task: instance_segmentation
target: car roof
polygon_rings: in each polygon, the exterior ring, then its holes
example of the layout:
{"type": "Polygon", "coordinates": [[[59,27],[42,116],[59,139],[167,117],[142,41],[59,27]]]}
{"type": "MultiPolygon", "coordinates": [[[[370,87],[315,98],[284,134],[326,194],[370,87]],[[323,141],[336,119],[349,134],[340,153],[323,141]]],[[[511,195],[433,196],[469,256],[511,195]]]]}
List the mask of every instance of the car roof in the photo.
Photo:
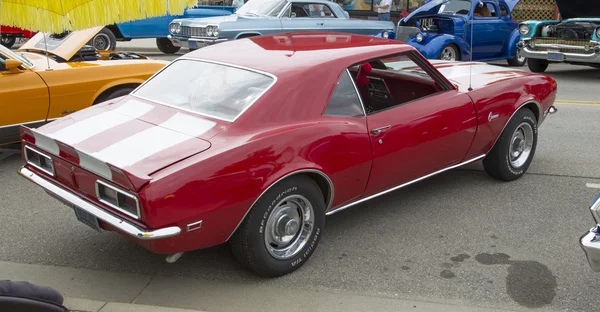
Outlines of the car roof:
{"type": "Polygon", "coordinates": [[[249,68],[273,74],[280,79],[289,74],[323,68],[340,71],[352,65],[371,58],[375,58],[407,51],[414,51],[413,47],[398,41],[369,36],[342,33],[312,32],[296,32],[294,33],[281,33],[273,35],[251,37],[217,44],[205,47],[185,55],[185,58],[220,62],[249,68]]]}

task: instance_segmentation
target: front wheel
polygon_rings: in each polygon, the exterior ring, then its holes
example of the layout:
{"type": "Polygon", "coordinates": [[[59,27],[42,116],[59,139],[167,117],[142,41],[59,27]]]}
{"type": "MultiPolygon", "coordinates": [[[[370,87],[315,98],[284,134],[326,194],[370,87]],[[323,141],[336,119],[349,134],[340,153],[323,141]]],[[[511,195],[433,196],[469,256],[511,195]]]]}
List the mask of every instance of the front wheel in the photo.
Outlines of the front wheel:
{"type": "Polygon", "coordinates": [[[460,56],[457,47],[452,44],[445,46],[444,48],[440,54],[439,59],[443,60],[452,61],[456,61],[460,60],[460,56]]]}
{"type": "Polygon", "coordinates": [[[313,180],[305,176],[295,176],[279,183],[268,190],[254,205],[236,232],[229,241],[233,254],[244,267],[260,275],[267,277],[277,277],[293,272],[302,266],[310,257],[316,248],[322,234],[325,223],[325,203],[323,195],[318,186],[313,180]]]}
{"type": "Polygon", "coordinates": [[[529,58],[527,61],[528,67],[529,68],[531,72],[537,73],[541,73],[545,72],[549,65],[548,61],[537,59],[533,59],[529,58]]]}
{"type": "Polygon", "coordinates": [[[1,44],[7,48],[9,49],[14,45],[16,41],[16,37],[10,36],[2,36],[1,39],[1,44]]]}
{"type": "Polygon", "coordinates": [[[167,38],[157,38],[156,41],[157,46],[160,51],[166,54],[174,54],[180,50],[180,47],[173,45],[173,43],[167,38]]]}
{"type": "Polygon", "coordinates": [[[491,176],[497,179],[505,181],[510,181],[518,179],[526,172],[530,165],[534,156],[537,144],[538,134],[536,117],[531,110],[524,108],[517,112],[509,122],[492,149],[483,161],[485,171],[491,176]]]}
{"type": "Polygon", "coordinates": [[[521,49],[517,48],[516,51],[515,56],[511,59],[507,60],[509,66],[516,66],[521,67],[519,66],[524,66],[527,61],[527,58],[521,55],[521,49]]]}

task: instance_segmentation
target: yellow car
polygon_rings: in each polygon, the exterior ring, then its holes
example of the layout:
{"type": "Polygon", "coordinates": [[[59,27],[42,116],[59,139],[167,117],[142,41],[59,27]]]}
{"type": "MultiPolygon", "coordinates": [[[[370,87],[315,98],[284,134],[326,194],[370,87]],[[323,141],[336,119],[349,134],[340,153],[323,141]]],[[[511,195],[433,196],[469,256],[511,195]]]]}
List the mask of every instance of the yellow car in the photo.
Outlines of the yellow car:
{"type": "Polygon", "coordinates": [[[12,51],[0,45],[0,148],[19,146],[19,126],[37,127],[58,118],[107,100],[126,95],[166,65],[168,61],[151,60],[143,56],[126,52],[98,51],[85,44],[103,28],[101,26],[85,30],[55,35],[38,33],[19,49],[12,51]]]}

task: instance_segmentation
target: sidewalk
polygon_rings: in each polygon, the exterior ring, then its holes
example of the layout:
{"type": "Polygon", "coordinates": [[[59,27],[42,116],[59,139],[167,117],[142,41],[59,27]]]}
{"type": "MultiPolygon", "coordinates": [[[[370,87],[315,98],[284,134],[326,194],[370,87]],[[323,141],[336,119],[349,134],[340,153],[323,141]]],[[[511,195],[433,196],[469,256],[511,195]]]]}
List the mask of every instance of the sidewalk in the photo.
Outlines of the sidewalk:
{"type": "Polygon", "coordinates": [[[262,281],[248,282],[229,282],[166,276],[154,276],[139,274],[110,272],[42,265],[25,264],[0,261],[0,278],[25,281],[54,288],[65,296],[65,306],[74,311],[83,312],[198,312],[202,311],[217,312],[241,311],[254,312],[284,311],[288,312],[303,311],[328,312],[334,311],[355,312],[383,312],[387,311],[402,312],[499,312],[512,310],[474,306],[460,302],[438,303],[416,300],[362,295],[342,292],[282,288],[268,285],[276,285],[262,281]]]}

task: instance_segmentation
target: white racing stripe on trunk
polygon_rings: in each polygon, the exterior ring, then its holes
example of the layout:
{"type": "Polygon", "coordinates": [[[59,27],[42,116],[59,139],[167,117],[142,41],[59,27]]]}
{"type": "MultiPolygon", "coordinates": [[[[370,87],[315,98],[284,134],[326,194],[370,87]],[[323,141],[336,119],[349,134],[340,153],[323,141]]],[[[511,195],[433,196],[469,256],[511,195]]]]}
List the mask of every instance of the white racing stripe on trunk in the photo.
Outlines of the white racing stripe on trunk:
{"type": "Polygon", "coordinates": [[[451,79],[472,75],[487,74],[497,72],[506,72],[507,75],[509,71],[520,71],[516,69],[507,69],[499,66],[491,65],[465,65],[463,66],[456,66],[441,68],[437,68],[438,71],[443,74],[446,78],[451,79]]]}
{"type": "Polygon", "coordinates": [[[110,169],[107,164],[81,151],[77,151],[79,158],[79,165],[83,168],[100,176],[106,179],[112,180],[112,173],[110,169]]]}
{"type": "Polygon", "coordinates": [[[138,101],[129,101],[113,110],[110,110],[83,120],[66,127],[52,134],[51,134],[53,138],[61,142],[72,145],[77,144],[91,137],[114,127],[141,116],[150,111],[153,107],[152,105],[143,103],[138,101]]]}
{"type": "Polygon", "coordinates": [[[140,132],[109,146],[98,152],[92,154],[92,156],[112,165],[122,168],[132,165],[144,159],[174,146],[185,141],[193,138],[211,129],[216,123],[209,121],[197,118],[184,114],[178,113],[158,126],[155,126],[144,131],[140,132]]]}
{"type": "Polygon", "coordinates": [[[35,145],[44,150],[56,156],[58,156],[60,151],[56,141],[40,133],[33,129],[31,129],[35,139],[35,145]]]}

